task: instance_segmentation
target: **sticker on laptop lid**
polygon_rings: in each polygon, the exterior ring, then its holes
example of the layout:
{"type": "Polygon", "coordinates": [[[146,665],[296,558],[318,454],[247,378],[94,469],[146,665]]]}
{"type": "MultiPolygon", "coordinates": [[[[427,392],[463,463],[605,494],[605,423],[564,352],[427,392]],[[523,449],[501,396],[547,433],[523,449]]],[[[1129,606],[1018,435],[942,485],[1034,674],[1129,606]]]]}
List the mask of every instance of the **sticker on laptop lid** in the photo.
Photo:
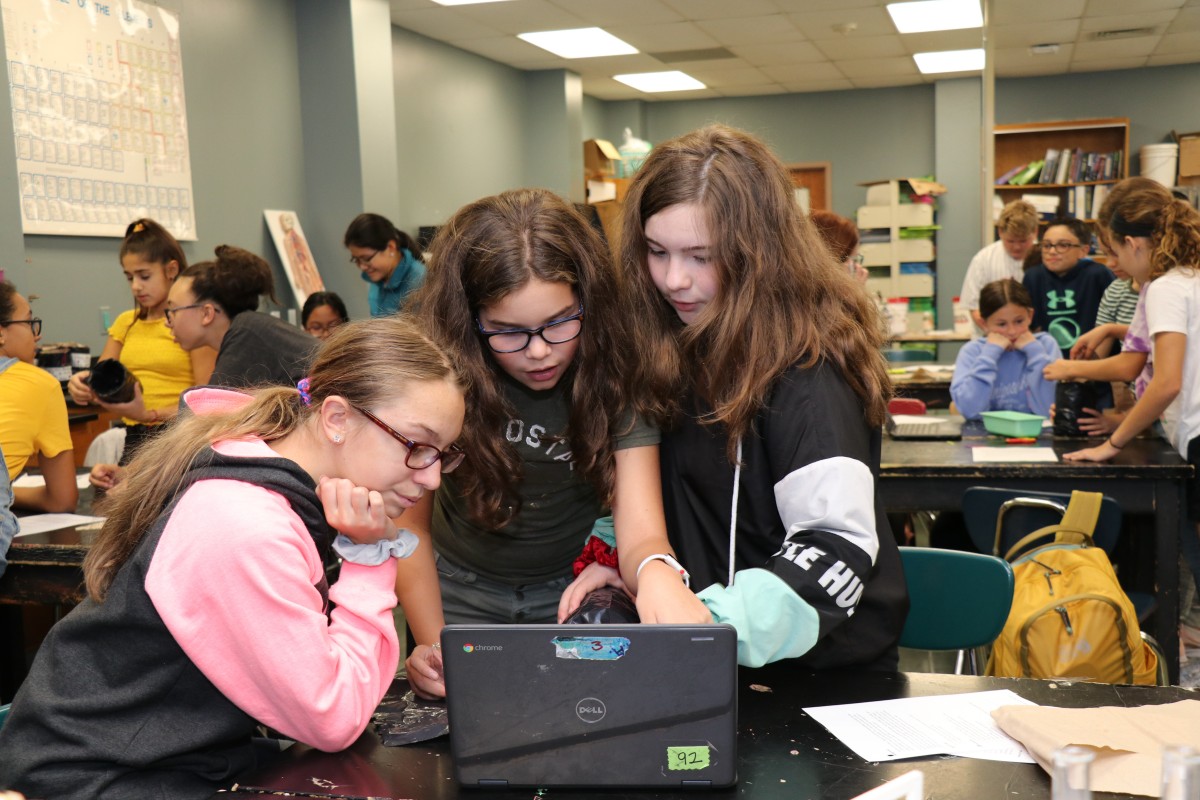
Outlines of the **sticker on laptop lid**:
{"type": "Polygon", "coordinates": [[[619,659],[627,653],[630,646],[630,640],[626,637],[582,637],[558,636],[552,640],[554,645],[556,658],[572,660],[594,660],[611,661],[619,659]]]}
{"type": "Polygon", "coordinates": [[[667,746],[667,769],[671,771],[690,770],[700,770],[710,767],[710,748],[706,745],[696,745],[692,746],[667,746]]]}

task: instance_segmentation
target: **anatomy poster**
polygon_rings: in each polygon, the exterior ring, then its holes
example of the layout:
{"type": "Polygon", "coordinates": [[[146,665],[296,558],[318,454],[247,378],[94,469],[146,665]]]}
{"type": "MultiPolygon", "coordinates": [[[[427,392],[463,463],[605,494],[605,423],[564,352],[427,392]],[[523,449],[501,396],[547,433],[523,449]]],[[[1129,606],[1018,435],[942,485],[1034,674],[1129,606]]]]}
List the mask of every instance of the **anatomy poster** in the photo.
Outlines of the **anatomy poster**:
{"type": "Polygon", "coordinates": [[[164,224],[178,239],[196,239],[178,16],[169,10],[135,0],[1,0],[23,227],[25,233],[92,236],[122,236],[130,220],[148,216],[164,224]]]}
{"type": "Polygon", "coordinates": [[[288,210],[269,210],[264,210],[265,220],[281,259],[295,297],[297,306],[302,306],[310,294],[324,290],[324,286],[305,236],[295,212],[288,210]]]}

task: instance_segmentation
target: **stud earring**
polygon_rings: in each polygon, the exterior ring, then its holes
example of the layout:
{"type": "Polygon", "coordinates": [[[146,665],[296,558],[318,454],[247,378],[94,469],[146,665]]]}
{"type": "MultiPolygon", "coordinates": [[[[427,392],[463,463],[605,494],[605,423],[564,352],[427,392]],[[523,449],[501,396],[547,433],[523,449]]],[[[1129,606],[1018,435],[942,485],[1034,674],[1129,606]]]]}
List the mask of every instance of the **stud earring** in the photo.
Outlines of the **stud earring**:
{"type": "Polygon", "coordinates": [[[342,434],[338,433],[339,434],[334,434],[333,439],[334,444],[340,444],[343,439],[342,434]]]}

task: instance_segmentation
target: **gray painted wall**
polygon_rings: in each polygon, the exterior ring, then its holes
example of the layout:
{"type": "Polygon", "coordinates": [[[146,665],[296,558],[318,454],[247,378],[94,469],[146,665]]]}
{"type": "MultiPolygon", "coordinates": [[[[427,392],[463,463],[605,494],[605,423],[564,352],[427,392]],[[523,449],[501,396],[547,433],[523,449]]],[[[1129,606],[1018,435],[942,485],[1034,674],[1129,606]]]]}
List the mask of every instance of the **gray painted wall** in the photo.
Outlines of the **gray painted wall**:
{"type": "MultiPolygon", "coordinates": [[[[206,259],[218,243],[232,243],[267,255],[276,265],[278,283],[283,277],[261,212],[265,208],[292,208],[305,218],[304,164],[301,136],[299,73],[295,18],[292,0],[164,0],[163,6],[180,12],[183,62],[193,182],[199,241],[183,243],[189,261],[206,259]]],[[[74,340],[87,343],[98,353],[105,340],[97,307],[107,304],[115,314],[133,305],[117,259],[119,239],[95,237],[25,236],[20,231],[12,126],[0,124],[0,243],[4,256],[0,266],[23,294],[39,294],[34,312],[45,320],[43,342],[74,340]]],[[[12,117],[8,93],[0,93],[0,120],[12,117]]]]}
{"type": "Polygon", "coordinates": [[[932,174],[934,167],[934,97],[932,85],[885,89],[781,95],[763,97],[646,103],[647,133],[642,137],[656,143],[712,122],[721,122],[753,132],[765,139],[785,162],[832,161],[833,211],[852,218],[865,199],[865,190],[857,183],[887,178],[932,174]]]}
{"type": "MultiPolygon", "coordinates": [[[[979,248],[982,235],[979,208],[982,181],[981,166],[982,139],[981,135],[982,81],[976,78],[939,81],[935,86],[936,108],[935,175],[948,191],[939,201],[936,222],[943,227],[937,234],[937,320],[939,328],[951,328],[953,323],[952,298],[960,292],[967,266],[979,248]]],[[[953,345],[940,345],[939,356],[943,361],[950,359],[953,345]]]]}

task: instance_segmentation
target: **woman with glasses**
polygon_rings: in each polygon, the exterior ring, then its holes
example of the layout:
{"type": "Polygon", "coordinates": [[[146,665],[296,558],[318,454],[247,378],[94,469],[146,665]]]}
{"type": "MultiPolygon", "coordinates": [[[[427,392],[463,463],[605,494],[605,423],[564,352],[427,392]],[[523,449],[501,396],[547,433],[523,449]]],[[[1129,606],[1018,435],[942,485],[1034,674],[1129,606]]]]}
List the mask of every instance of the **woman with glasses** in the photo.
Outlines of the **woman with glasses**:
{"type": "Polygon", "coordinates": [[[135,301],[135,308],[119,315],[109,329],[101,359],[118,359],[138,380],[140,393],[131,404],[108,404],[100,402],[89,386],[90,370],[72,374],[68,388],[74,402],[80,405],[96,404],[121,414],[126,430],[122,463],[127,462],[138,445],[158,431],[161,423],[176,415],[180,394],[188,387],[208,383],[216,355],[209,347],[186,352],[174,341],[165,320],[168,292],[181,271],[187,267],[187,260],[177,240],[162,226],[150,219],[138,219],[129,225],[120,247],[119,260],[135,301]]]}
{"type": "Polygon", "coordinates": [[[420,261],[421,251],[415,241],[406,233],[397,229],[389,220],[379,214],[363,213],[354,219],[345,231],[344,244],[350,254],[350,263],[360,269],[362,279],[370,284],[368,297],[371,317],[377,317],[395,313],[407,295],[419,287],[425,276],[425,265],[420,261]]]}
{"type": "Polygon", "coordinates": [[[78,497],[75,475],[73,447],[61,384],[49,373],[34,365],[43,322],[33,316],[30,304],[9,282],[3,280],[0,284],[0,448],[3,452],[9,479],[16,479],[34,455],[45,480],[44,487],[13,487],[13,507],[20,510],[48,512],[74,512],[78,497]]]}
{"type": "MultiPolygon", "coordinates": [[[[436,642],[443,622],[555,623],[564,591],[572,583],[572,566],[596,520],[611,511],[617,528],[662,526],[658,484],[657,431],[644,425],[630,410],[633,403],[621,380],[635,354],[628,343],[615,275],[598,234],[570,204],[547,190],[510,191],[469,204],[455,213],[435,238],[426,285],[411,299],[419,318],[437,339],[447,343],[469,378],[462,446],[472,455],[460,469],[400,520],[404,526],[431,537],[436,560],[421,554],[405,566],[397,589],[419,650],[436,642]],[[442,608],[435,606],[440,583],[442,608]]],[[[593,564],[580,580],[617,581],[616,570],[593,564]]]]}
{"type": "Polygon", "coordinates": [[[250,394],[211,388],[194,389],[184,398],[192,410],[134,457],[121,491],[110,496],[109,515],[83,566],[88,596],[57,625],[41,647],[0,734],[0,784],[38,798],[207,798],[267,755],[259,725],[324,751],[341,751],[361,736],[396,672],[400,650],[393,618],[397,561],[411,555],[417,540],[390,522],[435,489],[464,456],[455,446],[465,413],[462,383],[448,356],[405,317],[343,325],[324,345],[302,386],[266,388],[250,394]],[[331,549],[343,559],[337,582],[327,582],[324,563],[331,549]]]}
{"type": "Polygon", "coordinates": [[[230,245],[220,245],[215,250],[215,259],[193,265],[184,270],[171,289],[166,309],[167,323],[179,345],[189,352],[202,347],[210,347],[219,352],[210,381],[213,385],[235,387],[267,385],[295,385],[305,374],[318,340],[278,318],[257,310],[261,297],[266,296],[276,303],[270,265],[258,255],[230,245]]]}
{"type": "Polygon", "coordinates": [[[344,302],[336,292],[320,291],[308,295],[301,311],[301,327],[311,335],[322,340],[327,339],[333,332],[336,327],[349,321],[349,316],[344,302]]]}

